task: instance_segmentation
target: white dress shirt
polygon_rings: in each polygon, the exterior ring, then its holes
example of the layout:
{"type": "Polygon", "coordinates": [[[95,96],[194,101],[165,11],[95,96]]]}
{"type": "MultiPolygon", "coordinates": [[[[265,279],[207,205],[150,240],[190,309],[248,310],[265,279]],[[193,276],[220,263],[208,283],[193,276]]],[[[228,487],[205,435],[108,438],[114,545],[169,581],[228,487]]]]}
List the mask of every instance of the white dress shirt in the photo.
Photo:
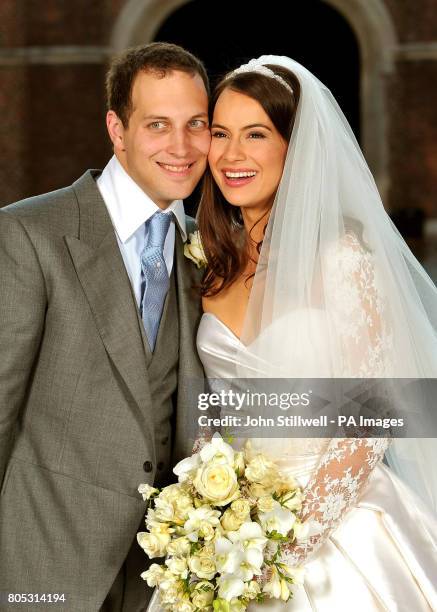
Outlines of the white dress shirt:
{"type": "Polygon", "coordinates": [[[145,222],[157,211],[171,214],[171,221],[164,245],[163,255],[169,275],[172,271],[175,240],[175,221],[182,236],[183,242],[187,240],[184,208],[182,199],[173,201],[167,209],[161,210],[127,173],[114,154],[97,180],[97,185],[108,210],[116,235],[125,266],[132,284],[138,307],[140,307],[141,297],[141,270],[140,257],[146,243],[147,233],[145,222]]]}

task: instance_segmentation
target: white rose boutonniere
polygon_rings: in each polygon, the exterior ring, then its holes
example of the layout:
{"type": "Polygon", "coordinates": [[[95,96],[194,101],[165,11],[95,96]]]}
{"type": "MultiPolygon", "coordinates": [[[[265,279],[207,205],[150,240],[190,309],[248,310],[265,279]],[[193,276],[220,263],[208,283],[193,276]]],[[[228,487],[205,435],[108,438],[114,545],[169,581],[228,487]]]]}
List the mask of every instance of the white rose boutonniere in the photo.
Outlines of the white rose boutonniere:
{"type": "Polygon", "coordinates": [[[205,267],[207,264],[207,260],[203,248],[200,236],[200,233],[197,229],[194,233],[190,233],[188,242],[184,246],[184,254],[187,258],[191,260],[196,264],[197,268],[205,267]]]}

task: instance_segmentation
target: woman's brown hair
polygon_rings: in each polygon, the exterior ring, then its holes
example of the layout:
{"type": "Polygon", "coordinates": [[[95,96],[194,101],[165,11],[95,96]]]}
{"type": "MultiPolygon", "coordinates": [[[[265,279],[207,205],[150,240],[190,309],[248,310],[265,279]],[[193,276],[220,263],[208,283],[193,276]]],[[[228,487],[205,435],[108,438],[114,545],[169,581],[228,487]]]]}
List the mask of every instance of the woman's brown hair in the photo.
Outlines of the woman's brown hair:
{"type": "MultiPolygon", "coordinates": [[[[198,224],[203,246],[208,263],[207,269],[201,287],[202,296],[213,296],[232,284],[247,264],[248,260],[247,250],[238,243],[238,236],[243,226],[240,208],[228,204],[215,182],[208,168],[203,180],[201,200],[198,215],[198,224]]],[[[276,74],[286,81],[293,90],[293,94],[282,84],[274,78],[255,72],[246,72],[224,77],[215,88],[210,103],[210,116],[211,120],[216,103],[223,90],[229,89],[248,96],[260,104],[282,137],[289,143],[292,131],[300,94],[300,85],[298,79],[291,71],[277,65],[266,65],[276,74]]],[[[262,242],[256,245],[259,253],[262,242]]]]}

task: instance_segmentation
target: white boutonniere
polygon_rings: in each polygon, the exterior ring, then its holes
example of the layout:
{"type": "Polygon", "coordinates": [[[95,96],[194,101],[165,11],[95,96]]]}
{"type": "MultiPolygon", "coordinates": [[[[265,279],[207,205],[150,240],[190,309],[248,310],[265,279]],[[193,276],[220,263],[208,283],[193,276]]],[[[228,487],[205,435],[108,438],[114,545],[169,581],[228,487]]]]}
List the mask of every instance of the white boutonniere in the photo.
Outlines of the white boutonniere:
{"type": "Polygon", "coordinates": [[[188,242],[184,246],[184,254],[187,258],[191,260],[196,264],[197,268],[205,267],[207,264],[207,260],[203,248],[200,236],[200,233],[197,229],[194,233],[190,233],[188,242]]]}

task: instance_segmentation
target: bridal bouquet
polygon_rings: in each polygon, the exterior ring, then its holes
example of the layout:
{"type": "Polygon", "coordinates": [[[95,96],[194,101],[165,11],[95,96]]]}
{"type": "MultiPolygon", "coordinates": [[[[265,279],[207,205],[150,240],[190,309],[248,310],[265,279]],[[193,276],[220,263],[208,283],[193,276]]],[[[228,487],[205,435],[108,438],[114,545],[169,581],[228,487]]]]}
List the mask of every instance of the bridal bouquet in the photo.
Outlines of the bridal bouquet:
{"type": "Polygon", "coordinates": [[[302,526],[297,516],[302,504],[302,491],[291,478],[282,476],[277,466],[263,454],[254,454],[249,441],[242,452],[237,452],[217,435],[198,453],[179,462],[174,469],[179,481],[160,490],[145,484],[140,485],[138,490],[150,503],[146,518],[147,531],[136,534],[138,542],[150,558],[166,557],[163,564],[154,563],[141,576],[149,586],[158,588],[163,609],[184,612],[204,610],[219,612],[238,612],[246,610],[250,601],[263,601],[265,597],[278,598],[287,601],[292,595],[291,584],[301,580],[301,569],[288,567],[280,561],[280,545],[293,542],[302,526]]]}

